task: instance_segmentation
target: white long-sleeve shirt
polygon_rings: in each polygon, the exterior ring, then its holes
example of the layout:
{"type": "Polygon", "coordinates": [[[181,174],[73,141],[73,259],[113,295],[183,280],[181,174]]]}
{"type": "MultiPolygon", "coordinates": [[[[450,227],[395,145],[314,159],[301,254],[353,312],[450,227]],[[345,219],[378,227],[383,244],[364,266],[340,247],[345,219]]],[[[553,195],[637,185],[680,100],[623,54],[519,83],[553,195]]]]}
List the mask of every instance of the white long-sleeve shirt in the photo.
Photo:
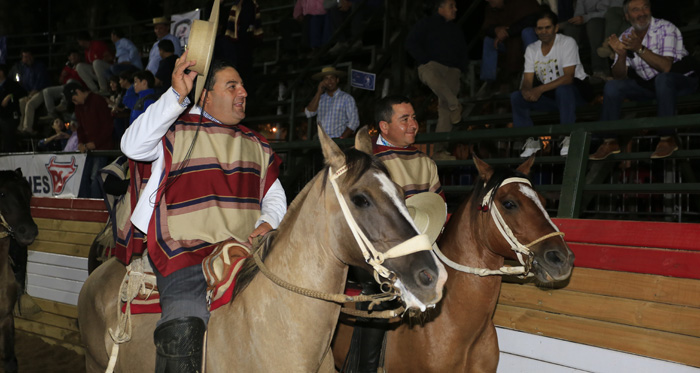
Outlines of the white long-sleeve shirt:
{"type": "MultiPolygon", "coordinates": [[[[121,150],[126,156],[135,161],[152,162],[151,175],[132,213],[131,220],[134,225],[143,232],[147,232],[149,223],[155,208],[155,200],[159,182],[164,169],[164,152],[162,140],[170,127],[188,106],[189,102],[187,97],[182,105],[178,102],[179,96],[172,88],[167,91],[141,115],[133,122],[123,135],[121,142],[121,150]]],[[[280,182],[277,178],[262,198],[261,215],[254,227],[256,227],[265,222],[269,223],[275,230],[278,226],[287,210],[286,195],[280,182]]],[[[193,106],[189,114],[200,114],[202,109],[197,106],[193,106]]]]}

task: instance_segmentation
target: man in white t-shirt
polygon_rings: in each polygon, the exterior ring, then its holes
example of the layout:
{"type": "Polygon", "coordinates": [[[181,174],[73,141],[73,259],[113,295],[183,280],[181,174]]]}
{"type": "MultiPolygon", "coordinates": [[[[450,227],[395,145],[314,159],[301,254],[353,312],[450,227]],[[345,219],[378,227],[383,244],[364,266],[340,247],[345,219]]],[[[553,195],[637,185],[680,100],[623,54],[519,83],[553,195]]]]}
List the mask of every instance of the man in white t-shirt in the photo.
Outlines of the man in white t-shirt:
{"type": "MultiPolygon", "coordinates": [[[[546,9],[538,15],[535,31],[539,40],[528,46],[525,53],[524,75],[521,90],[511,93],[511,101],[513,113],[513,122],[515,127],[526,127],[534,125],[530,116],[530,110],[547,111],[560,111],[560,122],[564,124],[574,123],[576,118],[575,111],[577,106],[585,104],[588,92],[587,76],[580,61],[577,42],[572,38],[558,33],[558,20],[556,14],[546,9]]],[[[520,157],[529,157],[541,149],[540,141],[529,138],[520,157]]],[[[567,136],[562,144],[561,155],[567,155],[569,138],[567,136]]]]}

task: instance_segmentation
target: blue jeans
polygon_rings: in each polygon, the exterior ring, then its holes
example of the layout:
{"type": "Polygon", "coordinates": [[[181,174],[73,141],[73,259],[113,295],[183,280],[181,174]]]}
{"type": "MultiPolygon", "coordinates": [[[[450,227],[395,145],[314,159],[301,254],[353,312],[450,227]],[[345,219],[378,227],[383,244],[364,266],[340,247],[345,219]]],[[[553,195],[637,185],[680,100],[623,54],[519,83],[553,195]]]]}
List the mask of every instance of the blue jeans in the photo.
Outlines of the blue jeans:
{"type": "Polygon", "coordinates": [[[656,76],[655,83],[655,92],[641,86],[633,79],[614,80],[606,82],[604,89],[604,99],[601,120],[616,120],[620,118],[621,114],[621,108],[623,100],[627,98],[636,101],[644,101],[657,99],[658,103],[657,113],[657,117],[671,116],[675,115],[677,97],[690,94],[696,91],[698,84],[698,77],[687,77],[681,74],[668,72],[670,73],[661,73],[656,76]]]}
{"type": "MultiPolygon", "coordinates": [[[[636,101],[644,101],[656,99],[658,103],[657,112],[657,117],[675,116],[677,97],[694,93],[697,89],[698,85],[698,77],[687,77],[679,73],[669,73],[659,73],[655,79],[655,91],[647,89],[639,85],[635,80],[631,79],[614,80],[606,82],[604,89],[604,96],[601,120],[603,121],[620,119],[621,115],[621,107],[624,99],[630,99],[636,101]]],[[[673,133],[672,129],[657,132],[661,135],[669,135],[673,133]]]]}
{"type": "Polygon", "coordinates": [[[555,90],[555,100],[548,96],[542,95],[538,101],[534,102],[526,101],[520,91],[516,91],[511,94],[511,101],[514,127],[529,127],[534,125],[530,116],[530,110],[547,111],[559,111],[560,117],[560,123],[565,124],[575,123],[576,119],[576,107],[583,105],[586,103],[579,91],[577,87],[572,84],[559,86],[555,90]]]}
{"type": "Polygon", "coordinates": [[[93,198],[102,199],[103,197],[102,188],[99,181],[100,177],[98,172],[108,164],[107,158],[102,156],[95,156],[88,153],[85,163],[78,195],[79,198],[93,198]]]}
{"type": "MultiPolygon", "coordinates": [[[[495,81],[497,76],[498,54],[500,53],[504,53],[506,48],[503,43],[499,44],[498,51],[493,47],[494,39],[488,36],[484,37],[481,72],[480,79],[483,81],[495,81]]],[[[533,27],[529,27],[522,30],[520,37],[522,38],[524,48],[525,48],[532,43],[538,40],[533,27]]]]}

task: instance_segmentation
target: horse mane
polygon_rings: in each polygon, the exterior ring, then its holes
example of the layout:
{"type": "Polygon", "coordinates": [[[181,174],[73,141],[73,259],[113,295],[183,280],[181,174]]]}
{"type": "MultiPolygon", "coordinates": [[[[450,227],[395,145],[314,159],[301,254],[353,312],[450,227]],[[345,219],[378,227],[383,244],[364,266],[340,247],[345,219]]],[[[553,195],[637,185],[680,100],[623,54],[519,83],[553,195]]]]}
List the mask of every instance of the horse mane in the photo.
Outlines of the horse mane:
{"type": "MultiPolygon", "coordinates": [[[[511,177],[518,177],[525,178],[529,180],[528,176],[520,172],[505,166],[497,166],[493,168],[493,173],[486,185],[480,176],[475,182],[473,190],[469,197],[472,207],[480,206],[485,195],[492,189],[494,190],[488,202],[488,206],[491,207],[494,198],[504,180],[511,177]]],[[[475,219],[480,212],[477,208],[471,208],[469,212],[470,221],[476,221],[475,219]]]]}
{"type": "MultiPolygon", "coordinates": [[[[346,164],[348,168],[347,172],[342,184],[347,185],[351,185],[357,182],[364,173],[371,169],[378,169],[387,175],[389,174],[384,164],[375,157],[360,151],[353,148],[345,151],[346,164]]],[[[326,165],[298,194],[289,206],[285,216],[294,216],[301,206],[306,200],[310,190],[316,183],[318,178],[322,178],[322,194],[328,179],[328,171],[329,165],[326,165]]],[[[259,268],[252,258],[244,262],[238,275],[232,299],[245,290],[259,272],[259,268]]],[[[269,256],[276,231],[269,233],[266,237],[257,247],[253,248],[253,252],[258,252],[263,263],[268,256],[269,256]],[[274,234],[271,238],[267,236],[274,234]]]]}

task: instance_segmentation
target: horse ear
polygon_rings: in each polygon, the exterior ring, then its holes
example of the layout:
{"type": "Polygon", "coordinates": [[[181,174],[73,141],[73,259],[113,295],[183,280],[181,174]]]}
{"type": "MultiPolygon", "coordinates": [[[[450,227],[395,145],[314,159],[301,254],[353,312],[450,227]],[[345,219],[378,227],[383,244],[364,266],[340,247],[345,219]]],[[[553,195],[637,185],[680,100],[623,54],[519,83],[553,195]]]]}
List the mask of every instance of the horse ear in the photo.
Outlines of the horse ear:
{"type": "Polygon", "coordinates": [[[473,153],[473,158],[479,174],[479,177],[486,182],[490,179],[493,174],[493,170],[492,167],[478,157],[474,154],[473,153]]]}
{"type": "Polygon", "coordinates": [[[522,164],[517,168],[517,171],[522,173],[526,175],[529,175],[530,171],[535,159],[535,155],[532,155],[522,164]]]}
{"type": "Polygon", "coordinates": [[[334,170],[337,170],[345,164],[345,155],[338,146],[325,132],[321,126],[317,126],[319,138],[321,145],[322,150],[326,164],[330,165],[334,170]]]}
{"type": "Polygon", "coordinates": [[[359,129],[355,137],[355,148],[367,154],[372,155],[373,153],[371,141],[368,130],[367,131],[367,126],[363,126],[363,127],[359,129]]]}
{"type": "Polygon", "coordinates": [[[19,177],[23,177],[22,171],[21,168],[17,168],[15,171],[15,172],[19,177]]]}

